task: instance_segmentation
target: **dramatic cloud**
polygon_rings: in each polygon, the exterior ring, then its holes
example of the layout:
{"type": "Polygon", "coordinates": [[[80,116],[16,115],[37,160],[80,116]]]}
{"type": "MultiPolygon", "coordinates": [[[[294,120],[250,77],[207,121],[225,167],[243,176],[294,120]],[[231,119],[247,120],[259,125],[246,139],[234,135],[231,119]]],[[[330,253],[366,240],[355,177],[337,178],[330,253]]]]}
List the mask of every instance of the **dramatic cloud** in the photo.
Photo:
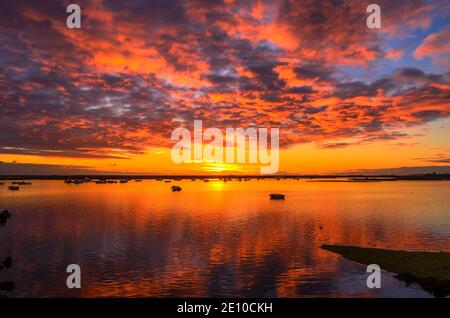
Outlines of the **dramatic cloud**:
{"type": "Polygon", "coordinates": [[[443,154],[436,154],[435,156],[427,158],[416,158],[416,160],[425,162],[436,163],[440,163],[445,164],[450,163],[450,156],[443,154]]]}
{"type": "Polygon", "coordinates": [[[21,163],[14,162],[12,163],[0,162],[0,175],[4,176],[7,175],[76,175],[95,174],[100,173],[87,167],[82,166],[41,164],[21,163]]]}
{"type": "Polygon", "coordinates": [[[450,166],[427,166],[405,167],[396,168],[376,169],[364,169],[354,170],[342,172],[339,174],[369,175],[402,175],[425,174],[431,174],[435,173],[440,174],[450,174],[450,166]]]}
{"type": "Polygon", "coordinates": [[[317,142],[324,148],[345,147],[338,139],[352,137],[366,143],[407,137],[403,129],[447,117],[450,113],[450,77],[448,67],[436,74],[422,65],[420,59],[448,52],[448,26],[425,36],[413,54],[419,61],[412,67],[400,67],[383,71],[382,75],[364,79],[357,77],[358,70],[379,67],[385,59],[401,61],[406,53],[387,44],[396,39],[405,39],[415,30],[429,30],[433,20],[450,12],[447,1],[380,1],[383,11],[383,29],[369,30],[365,25],[367,1],[167,1],[79,1],[82,11],[82,29],[69,29],[65,27],[67,1],[15,1],[5,0],[0,3],[0,126],[0,153],[83,158],[125,158],[143,153],[150,146],[171,146],[170,131],[181,125],[191,126],[194,119],[203,119],[205,127],[270,126],[281,128],[281,142],[284,148],[298,143],[317,142]]]}

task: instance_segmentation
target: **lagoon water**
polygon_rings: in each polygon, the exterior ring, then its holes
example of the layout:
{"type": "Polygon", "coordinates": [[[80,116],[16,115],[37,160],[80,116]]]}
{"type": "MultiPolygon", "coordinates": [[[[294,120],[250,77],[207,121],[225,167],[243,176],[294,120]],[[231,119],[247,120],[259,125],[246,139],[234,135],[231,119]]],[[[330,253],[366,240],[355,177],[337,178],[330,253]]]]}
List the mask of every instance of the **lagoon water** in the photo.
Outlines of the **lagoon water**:
{"type": "Polygon", "coordinates": [[[417,251],[450,251],[450,182],[407,181],[354,183],[312,182],[291,180],[217,181],[207,182],[186,180],[167,183],[154,180],[131,181],[127,184],[66,184],[62,181],[35,180],[31,186],[21,186],[20,191],[8,191],[8,183],[0,187],[0,210],[8,208],[12,215],[5,227],[0,227],[0,260],[10,255],[14,261],[11,268],[0,272],[0,281],[10,280],[15,282],[15,290],[1,293],[11,297],[103,297],[107,296],[130,297],[169,297],[174,296],[219,297],[432,297],[416,285],[408,286],[394,278],[392,273],[382,272],[382,289],[370,290],[366,287],[366,267],[319,248],[323,244],[343,244],[417,251]],[[66,286],[66,267],[73,263],[81,265],[82,289],[70,291],[66,286]],[[273,192],[286,194],[286,201],[270,201],[268,195],[273,192]],[[182,192],[171,192],[170,185],[181,185],[182,192]]]}

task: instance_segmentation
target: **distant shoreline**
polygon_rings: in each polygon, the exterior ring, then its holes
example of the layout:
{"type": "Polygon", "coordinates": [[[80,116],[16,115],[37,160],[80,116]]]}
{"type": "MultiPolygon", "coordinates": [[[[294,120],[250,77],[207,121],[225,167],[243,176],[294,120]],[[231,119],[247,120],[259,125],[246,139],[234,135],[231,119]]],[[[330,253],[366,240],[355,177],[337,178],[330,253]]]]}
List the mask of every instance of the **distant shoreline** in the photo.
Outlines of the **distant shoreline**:
{"type": "Polygon", "coordinates": [[[59,180],[88,178],[93,179],[124,179],[122,178],[136,179],[221,179],[285,179],[308,180],[318,182],[370,182],[393,181],[399,181],[403,180],[408,181],[445,181],[450,180],[450,174],[433,174],[393,175],[308,175],[168,175],[126,175],[122,174],[116,175],[111,174],[107,175],[91,175],[87,174],[79,175],[6,175],[0,176],[0,180],[59,180]]]}

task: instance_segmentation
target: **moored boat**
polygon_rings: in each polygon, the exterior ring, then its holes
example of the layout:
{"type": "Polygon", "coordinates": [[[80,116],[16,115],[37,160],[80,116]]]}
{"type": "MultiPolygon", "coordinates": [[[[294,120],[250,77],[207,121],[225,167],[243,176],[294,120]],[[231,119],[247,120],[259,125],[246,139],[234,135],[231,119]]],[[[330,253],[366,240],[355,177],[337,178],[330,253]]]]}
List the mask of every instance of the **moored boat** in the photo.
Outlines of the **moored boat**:
{"type": "Polygon", "coordinates": [[[15,184],[19,185],[29,185],[33,184],[30,182],[22,181],[15,184]]]}
{"type": "Polygon", "coordinates": [[[11,217],[11,213],[7,210],[3,210],[0,214],[0,219],[9,219],[11,217]]]}
{"type": "Polygon", "coordinates": [[[11,184],[16,185],[31,185],[31,182],[21,181],[12,181],[11,184]]]}
{"type": "Polygon", "coordinates": [[[182,190],[183,189],[179,186],[172,186],[171,188],[173,192],[178,192],[182,190]]]}
{"type": "Polygon", "coordinates": [[[270,200],[283,200],[285,199],[285,195],[284,194],[280,194],[275,193],[268,195],[270,196],[270,200]]]}

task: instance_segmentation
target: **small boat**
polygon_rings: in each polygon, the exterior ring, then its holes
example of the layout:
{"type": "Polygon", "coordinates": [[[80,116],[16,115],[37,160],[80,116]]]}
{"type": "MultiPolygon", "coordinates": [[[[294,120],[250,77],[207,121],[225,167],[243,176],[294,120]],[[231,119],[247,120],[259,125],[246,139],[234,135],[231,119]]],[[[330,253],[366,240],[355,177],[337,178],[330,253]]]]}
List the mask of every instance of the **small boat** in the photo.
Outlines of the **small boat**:
{"type": "MultiPolygon", "coordinates": [[[[7,221],[7,218],[8,220],[11,216],[11,212],[10,214],[8,210],[3,210],[0,214],[0,226],[2,226],[2,227],[6,225],[7,221]]],[[[0,268],[1,270],[1,266],[0,264],[0,268]]]]}
{"type": "Polygon", "coordinates": [[[172,186],[171,188],[173,192],[178,192],[182,190],[183,189],[179,186],[172,186]]]}
{"type": "Polygon", "coordinates": [[[274,193],[269,195],[270,196],[270,200],[283,200],[285,199],[285,195],[283,194],[278,194],[274,193]]]}
{"type": "Polygon", "coordinates": [[[15,288],[15,283],[12,281],[5,281],[0,283],[0,291],[4,291],[9,292],[13,291],[15,288]]]}
{"type": "Polygon", "coordinates": [[[172,182],[170,181],[172,180],[166,180],[163,182],[168,183],[172,182]]]}
{"type": "Polygon", "coordinates": [[[142,180],[140,179],[135,179],[135,182],[142,182],[142,180]]]}
{"type": "Polygon", "coordinates": [[[13,181],[12,184],[15,185],[31,185],[31,182],[21,181],[13,181]]]}
{"type": "Polygon", "coordinates": [[[0,182],[0,185],[4,185],[4,182],[0,182]]]}
{"type": "Polygon", "coordinates": [[[11,217],[11,213],[7,210],[3,210],[0,214],[0,219],[9,219],[11,217]]]}
{"type": "Polygon", "coordinates": [[[19,190],[19,186],[9,186],[8,189],[14,191],[15,191],[19,190]]]}
{"type": "Polygon", "coordinates": [[[94,182],[96,183],[94,184],[105,184],[108,182],[105,180],[99,180],[94,182]]]}
{"type": "Polygon", "coordinates": [[[0,265],[0,269],[5,268],[10,268],[12,265],[12,259],[11,257],[7,257],[3,262],[3,263],[4,264],[0,265]]]}
{"type": "Polygon", "coordinates": [[[122,179],[118,181],[121,183],[128,183],[128,179],[122,179]]]}
{"type": "Polygon", "coordinates": [[[204,179],[203,182],[209,182],[211,180],[207,179],[204,179]]]}

